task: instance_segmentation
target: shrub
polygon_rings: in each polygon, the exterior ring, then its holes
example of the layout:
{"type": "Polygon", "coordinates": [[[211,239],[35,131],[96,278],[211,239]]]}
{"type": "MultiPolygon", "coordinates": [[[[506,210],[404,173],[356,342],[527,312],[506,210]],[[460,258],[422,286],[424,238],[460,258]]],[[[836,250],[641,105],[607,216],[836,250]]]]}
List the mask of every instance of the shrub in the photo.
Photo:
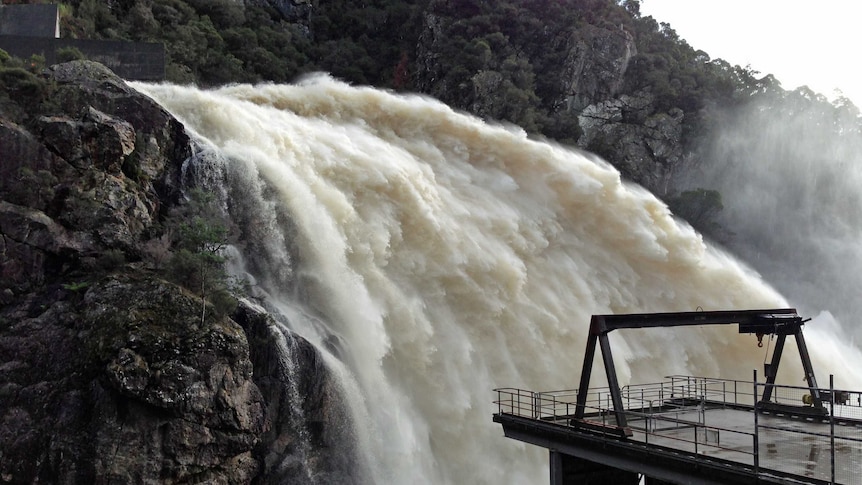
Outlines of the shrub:
{"type": "Polygon", "coordinates": [[[162,268],[170,259],[172,255],[171,250],[171,239],[172,237],[170,233],[166,233],[158,237],[148,240],[143,246],[143,251],[149,260],[153,262],[156,268],[162,268]]]}
{"type": "Polygon", "coordinates": [[[35,102],[41,102],[47,92],[47,83],[42,79],[26,69],[19,67],[12,67],[10,68],[0,68],[0,87],[8,92],[13,99],[23,99],[35,102]]]}
{"type": "Polygon", "coordinates": [[[706,234],[714,235],[722,229],[715,220],[723,209],[721,194],[715,190],[698,188],[694,190],[685,191],[667,201],[668,205],[673,213],[685,220],[695,228],[706,234]]]}
{"type": "Polygon", "coordinates": [[[61,63],[68,62],[76,60],[82,60],[86,58],[84,54],[80,50],[76,48],[71,46],[61,47],[56,50],[56,57],[57,63],[61,63]]]}
{"type": "Polygon", "coordinates": [[[118,249],[111,249],[104,252],[97,260],[97,268],[105,272],[109,272],[119,268],[125,264],[126,260],[124,252],[118,249]]]}

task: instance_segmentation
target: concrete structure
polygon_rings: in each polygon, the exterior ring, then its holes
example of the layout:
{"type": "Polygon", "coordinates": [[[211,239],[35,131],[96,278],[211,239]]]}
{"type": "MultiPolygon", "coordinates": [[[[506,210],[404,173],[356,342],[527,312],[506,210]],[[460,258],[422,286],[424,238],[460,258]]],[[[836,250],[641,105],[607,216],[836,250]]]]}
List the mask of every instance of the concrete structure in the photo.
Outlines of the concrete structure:
{"type": "Polygon", "coordinates": [[[43,4],[41,5],[0,5],[0,35],[6,35],[49,38],[60,38],[58,5],[52,4],[43,4]]]}
{"type": "Polygon", "coordinates": [[[164,44],[131,42],[59,38],[59,17],[57,5],[0,5],[0,48],[12,56],[27,59],[34,55],[41,55],[49,66],[58,61],[57,52],[64,48],[76,48],[88,59],[104,64],[122,78],[129,80],[156,81],[164,80],[166,59],[164,44]]]}
{"type": "Polygon", "coordinates": [[[157,81],[165,79],[165,52],[164,45],[160,43],[146,43],[73,39],[59,39],[1,35],[0,40],[0,48],[13,56],[26,59],[35,54],[43,56],[48,66],[57,62],[57,52],[63,48],[76,48],[88,59],[104,64],[122,78],[129,80],[157,81]]]}

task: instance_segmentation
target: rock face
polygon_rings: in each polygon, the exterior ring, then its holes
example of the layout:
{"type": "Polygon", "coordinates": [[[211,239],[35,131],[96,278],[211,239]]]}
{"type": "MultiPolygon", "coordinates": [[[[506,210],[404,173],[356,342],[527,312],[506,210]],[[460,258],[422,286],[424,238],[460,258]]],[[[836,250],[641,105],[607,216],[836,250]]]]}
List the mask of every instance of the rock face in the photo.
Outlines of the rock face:
{"type": "Polygon", "coordinates": [[[255,451],[262,464],[257,479],[258,483],[322,484],[333,483],[348,485],[369,483],[367,466],[360,459],[349,411],[337,384],[328,371],[318,350],[303,338],[288,332],[265,313],[246,304],[241,304],[233,318],[243,327],[251,344],[254,379],[266,402],[266,428],[255,451]]]}
{"type": "Polygon", "coordinates": [[[637,52],[633,37],[625,29],[610,30],[588,25],[572,34],[568,49],[568,53],[560,74],[560,91],[565,97],[564,101],[568,110],[581,111],[596,100],[612,99],[620,90],[630,60],[637,52]]]}
{"type": "Polygon", "coordinates": [[[241,328],[228,318],[201,320],[199,300],[141,267],[141,248],[164,209],[179,197],[179,169],[191,150],[183,127],[158,105],[134,91],[105,68],[95,63],[79,62],[51,67],[43,78],[50,95],[30,112],[5,112],[0,122],[0,164],[0,267],[3,302],[0,323],[0,483],[130,483],[194,481],[246,483],[257,473],[258,464],[251,454],[264,425],[264,402],[252,379],[248,345],[241,328]]]}
{"type": "Polygon", "coordinates": [[[653,107],[653,96],[648,93],[640,92],[633,96],[625,95],[599,103],[589,105],[582,110],[578,118],[583,133],[577,143],[610,160],[615,160],[617,169],[627,178],[636,181],[659,196],[667,193],[667,185],[673,174],[673,170],[683,161],[682,140],[683,111],[674,108],[670,113],[656,112],[653,107]]]}
{"type": "Polygon", "coordinates": [[[632,37],[625,29],[612,30],[586,26],[575,33],[560,75],[561,91],[564,97],[556,103],[577,115],[581,135],[577,141],[578,146],[600,155],[614,165],[626,179],[635,181],[660,197],[667,194],[674,169],[684,162],[682,147],[683,112],[679,108],[666,113],[656,108],[655,97],[648,92],[620,93],[629,60],[638,53],[632,37]]]}
{"type": "Polygon", "coordinates": [[[5,303],[11,301],[19,294],[38,289],[61,270],[67,272],[89,269],[110,250],[134,259],[138,250],[136,242],[144,237],[158,215],[163,201],[175,201],[179,194],[179,164],[190,154],[188,140],[181,125],[155,103],[133,91],[102,65],[80,62],[54,66],[47,73],[47,83],[53,86],[51,98],[58,106],[16,118],[4,116],[0,121],[0,173],[0,229],[2,256],[0,260],[0,293],[5,303]]]}
{"type": "Polygon", "coordinates": [[[623,176],[644,186],[660,196],[667,194],[674,170],[685,162],[682,147],[683,112],[677,108],[667,113],[658,108],[653,95],[648,92],[627,93],[623,91],[625,75],[637,50],[633,37],[622,25],[616,28],[582,24],[557,33],[536,32],[548,49],[561,52],[559,64],[543,66],[542,72],[533,73],[529,56],[519,54],[508,59],[500,66],[493,65],[494,54],[491,48],[475,59],[476,71],[460,77],[447,75],[443,40],[457,34],[459,18],[445,13],[447,9],[440,8],[424,17],[424,29],[418,38],[416,88],[483,118],[518,120],[529,130],[530,117],[523,114],[535,100],[525,96],[530,80],[518,87],[517,77],[503,71],[506,64],[517,65],[515,72],[543,78],[542,85],[550,87],[543,93],[544,101],[559,126],[551,131],[580,147],[600,155],[620,170],[623,176]]]}
{"type": "Polygon", "coordinates": [[[0,336],[0,353],[5,371],[0,379],[0,446],[5,451],[0,458],[0,483],[129,483],[168,482],[247,483],[257,473],[258,465],[251,452],[264,426],[264,405],[260,392],[251,379],[248,343],[241,328],[229,319],[200,322],[200,301],[149,275],[127,273],[105,277],[87,286],[57,288],[48,293],[34,294],[12,312],[3,311],[7,323],[0,336]]]}
{"type": "MultiPolygon", "coordinates": [[[[270,332],[272,318],[243,305],[235,317],[243,325],[203,304],[201,298],[164,279],[151,256],[150,242],[164,240],[160,222],[181,197],[181,167],[192,151],[183,126],[150,99],[138,93],[98,63],[81,61],[49,67],[38,79],[45,96],[20,100],[0,89],[0,483],[269,483],[287,475],[277,458],[293,454],[303,432],[312,439],[301,455],[312,459],[344,436],[324,423],[342,411],[316,350],[297,336],[298,358],[305,361],[304,385],[284,381],[285,375],[269,370],[284,359],[270,332]],[[312,426],[282,417],[283,408],[295,405],[283,389],[291,385],[303,385],[305,414],[323,423],[312,426]]],[[[350,458],[319,458],[317,471],[322,475],[353,465],[350,458]]],[[[295,476],[309,475],[295,467],[295,476]]]]}

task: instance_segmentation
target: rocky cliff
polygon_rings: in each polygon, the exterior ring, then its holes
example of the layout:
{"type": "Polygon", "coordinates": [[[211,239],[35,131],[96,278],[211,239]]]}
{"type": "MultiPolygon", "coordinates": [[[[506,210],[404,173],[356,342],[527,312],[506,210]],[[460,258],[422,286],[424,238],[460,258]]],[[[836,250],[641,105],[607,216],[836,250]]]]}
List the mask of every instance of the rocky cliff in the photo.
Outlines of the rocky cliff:
{"type": "Polygon", "coordinates": [[[505,41],[493,34],[466,44],[463,54],[450,52],[452,40],[481,27],[464,27],[468,20],[439,6],[424,15],[423,29],[418,38],[415,82],[417,88],[461,109],[490,120],[508,120],[519,124],[528,131],[537,129],[536,113],[547,110],[549,119],[544,122],[553,126],[544,130],[559,139],[600,155],[619,169],[625,178],[640,184],[659,196],[665,196],[674,191],[671,186],[675,170],[687,162],[683,146],[684,111],[680,108],[662,108],[649,90],[625,91],[626,74],[633,58],[639,52],[634,38],[625,26],[571,25],[556,31],[549,28],[534,33],[540,53],[530,53],[529,46],[512,45],[513,35],[505,41]],[[538,57],[547,56],[554,51],[559,61],[534,71],[538,57]],[[544,86],[541,99],[534,94],[534,85],[544,86]],[[463,65],[475,67],[475,72],[465,72],[463,65]]]}
{"type": "MultiPolygon", "coordinates": [[[[98,63],[80,61],[51,67],[38,76],[4,70],[0,95],[0,354],[0,483],[247,483],[303,474],[276,465],[295,450],[299,426],[280,410],[295,405],[283,389],[285,376],[279,373],[273,318],[242,303],[232,318],[201,306],[201,297],[163,278],[152,243],[164,240],[163,218],[182,200],[181,169],[192,150],[183,126],[147,97],[139,94],[98,63]]],[[[329,381],[313,347],[298,337],[292,339],[306,367],[304,404],[309,415],[331,413],[329,381]]],[[[320,443],[326,443],[328,430],[324,424],[314,430],[320,443]]]]}

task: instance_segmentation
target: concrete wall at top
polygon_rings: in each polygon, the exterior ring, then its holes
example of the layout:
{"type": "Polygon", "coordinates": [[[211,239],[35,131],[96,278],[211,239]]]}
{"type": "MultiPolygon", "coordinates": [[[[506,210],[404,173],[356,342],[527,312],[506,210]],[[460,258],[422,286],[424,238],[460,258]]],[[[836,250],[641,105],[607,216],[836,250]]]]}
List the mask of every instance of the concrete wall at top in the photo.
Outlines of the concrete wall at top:
{"type": "Polygon", "coordinates": [[[57,62],[57,50],[66,47],[72,47],[81,51],[87,59],[101,63],[111,69],[120,77],[127,80],[157,81],[165,79],[165,54],[164,43],[141,43],[137,42],[44,38],[25,36],[0,35],[0,48],[13,56],[26,59],[35,54],[43,56],[48,66],[57,62]]]}
{"type": "Polygon", "coordinates": [[[60,37],[59,26],[59,15],[58,6],[53,4],[37,4],[32,5],[0,5],[0,35],[6,35],[51,38],[60,37]]]}

